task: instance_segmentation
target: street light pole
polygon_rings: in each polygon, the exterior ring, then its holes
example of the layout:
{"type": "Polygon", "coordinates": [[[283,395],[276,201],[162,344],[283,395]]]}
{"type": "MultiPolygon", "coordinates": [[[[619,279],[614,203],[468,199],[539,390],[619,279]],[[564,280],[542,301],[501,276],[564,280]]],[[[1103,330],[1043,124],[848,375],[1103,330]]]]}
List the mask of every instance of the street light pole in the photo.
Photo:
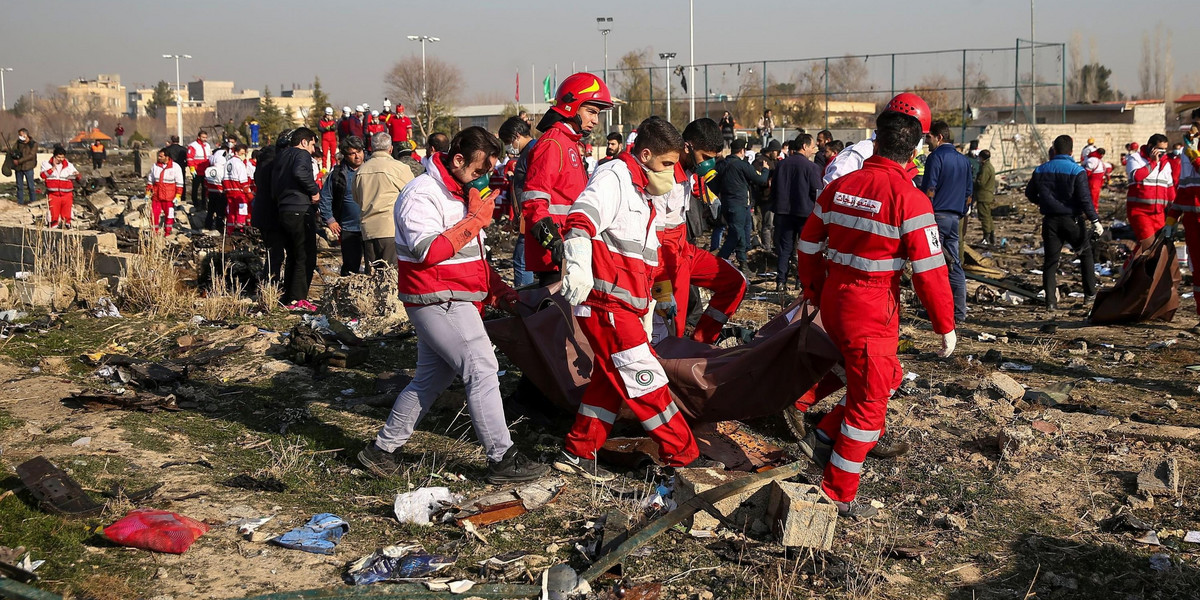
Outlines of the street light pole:
{"type": "Polygon", "coordinates": [[[696,104],[695,93],[695,62],[694,11],[694,0],[689,0],[689,37],[690,51],[688,72],[689,114],[689,122],[695,121],[695,113],[696,104]]]}
{"type": "Polygon", "coordinates": [[[13,68],[7,67],[0,67],[0,111],[4,111],[7,110],[6,94],[4,84],[4,73],[13,71],[13,68]]]}
{"type": "Polygon", "coordinates": [[[671,79],[670,60],[676,57],[676,53],[672,52],[667,53],[660,53],[658,57],[666,61],[666,118],[669,123],[671,120],[671,87],[672,81],[671,79]]]}
{"type": "Polygon", "coordinates": [[[427,93],[426,51],[425,46],[427,42],[432,43],[439,42],[441,38],[425,35],[410,35],[406,37],[412,41],[418,41],[421,43],[422,69],[422,100],[426,113],[426,136],[427,138],[432,127],[432,113],[428,102],[427,93]]]}
{"type": "MultiPolygon", "coordinates": [[[[603,78],[606,85],[609,85],[608,76],[608,55],[607,36],[612,30],[613,17],[597,17],[596,19],[598,30],[602,35],[604,44],[603,78]]],[[[612,111],[605,111],[606,127],[607,132],[612,132],[612,111]]]]}
{"type": "Polygon", "coordinates": [[[163,59],[174,59],[175,63],[176,77],[176,102],[177,124],[177,135],[181,143],[183,142],[182,113],[183,105],[179,63],[181,58],[186,59],[192,59],[193,57],[187,54],[162,54],[163,59]]]}

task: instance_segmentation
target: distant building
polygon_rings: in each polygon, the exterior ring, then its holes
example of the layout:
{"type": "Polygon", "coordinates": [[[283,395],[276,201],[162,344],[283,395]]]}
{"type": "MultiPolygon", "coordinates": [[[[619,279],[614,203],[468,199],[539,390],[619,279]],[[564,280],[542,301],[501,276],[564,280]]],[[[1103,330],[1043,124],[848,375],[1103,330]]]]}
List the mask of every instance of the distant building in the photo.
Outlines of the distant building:
{"type": "MultiPolygon", "coordinates": [[[[511,112],[514,108],[513,103],[501,104],[465,106],[455,109],[454,116],[459,130],[474,126],[482,127],[494,133],[498,130],[501,124],[510,116],[515,116],[515,114],[506,115],[505,110],[511,112]]],[[[550,103],[530,103],[520,105],[529,115],[532,123],[536,125],[540,119],[550,108],[550,103]]],[[[416,107],[408,109],[408,113],[411,117],[416,114],[416,107]]]]}
{"type": "Polygon", "coordinates": [[[188,82],[187,89],[190,100],[199,102],[204,106],[215,108],[217,102],[224,100],[258,98],[260,94],[259,90],[246,89],[234,92],[234,81],[213,81],[200,79],[196,81],[188,82]]]}
{"type": "Polygon", "coordinates": [[[120,74],[99,74],[96,79],[80,79],[72,81],[66,85],[58,87],[59,92],[65,95],[70,106],[85,110],[93,107],[105,113],[115,115],[121,115],[127,113],[127,102],[126,89],[120,82],[120,74]]]}

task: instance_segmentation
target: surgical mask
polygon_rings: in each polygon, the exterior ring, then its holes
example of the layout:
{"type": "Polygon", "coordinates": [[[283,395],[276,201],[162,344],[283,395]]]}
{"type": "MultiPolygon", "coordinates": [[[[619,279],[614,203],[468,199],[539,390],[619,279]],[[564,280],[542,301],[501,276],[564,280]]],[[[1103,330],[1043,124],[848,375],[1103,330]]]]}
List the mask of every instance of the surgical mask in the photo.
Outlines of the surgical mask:
{"type": "Polygon", "coordinates": [[[674,168],[670,168],[660,172],[646,170],[648,179],[647,190],[652,196],[660,196],[669,192],[676,185],[674,168]]]}
{"type": "Polygon", "coordinates": [[[18,139],[22,142],[24,142],[28,140],[28,138],[27,137],[22,135],[23,136],[18,136],[18,139]]]}

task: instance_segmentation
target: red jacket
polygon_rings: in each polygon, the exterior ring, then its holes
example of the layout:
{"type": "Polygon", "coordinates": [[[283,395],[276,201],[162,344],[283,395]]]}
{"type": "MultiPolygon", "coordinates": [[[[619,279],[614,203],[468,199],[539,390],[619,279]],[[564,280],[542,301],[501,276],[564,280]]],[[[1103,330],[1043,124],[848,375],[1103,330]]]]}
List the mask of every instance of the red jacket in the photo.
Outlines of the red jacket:
{"type": "Polygon", "coordinates": [[[937,226],[929,198],[914,187],[903,165],[878,156],[872,156],[864,161],[862,168],[834,180],[824,189],[802,231],[798,254],[799,275],[806,298],[818,303],[827,278],[839,282],[855,281],[878,285],[898,286],[905,262],[912,262],[914,289],[930,316],[935,333],[943,334],[955,329],[954,306],[937,226]]]}
{"type": "Polygon", "coordinates": [[[643,316],[648,310],[653,280],[659,269],[658,253],[660,241],[654,226],[656,215],[654,203],[645,188],[649,181],[642,167],[630,153],[622,153],[618,159],[599,167],[566,216],[564,238],[586,237],[592,240],[592,272],[595,285],[584,304],[610,311],[618,310],[631,311],[643,316]]]}
{"type": "Polygon", "coordinates": [[[530,154],[524,192],[521,200],[527,238],[525,246],[527,270],[537,272],[553,272],[560,268],[551,261],[551,255],[533,236],[533,225],[549,215],[561,231],[572,205],[587,185],[588,179],[584,164],[579,155],[578,143],[582,136],[574,131],[565,123],[560,121],[551,127],[537,142],[530,154]]]}
{"type": "Polygon", "coordinates": [[[318,128],[323,137],[324,137],[330,134],[336,134],[338,126],[337,122],[331,118],[321,119],[318,124],[318,128]]]}
{"type": "Polygon", "coordinates": [[[1185,213],[1189,213],[1196,217],[1200,217],[1200,156],[1190,159],[1185,156],[1181,161],[1178,183],[1178,193],[1173,203],[1168,210],[1168,215],[1177,219],[1185,213]]]}
{"type": "Polygon", "coordinates": [[[153,164],[147,177],[147,191],[153,201],[164,202],[172,202],[183,195],[184,181],[182,171],[179,166],[168,160],[165,165],[157,163],[153,164]]]}
{"type": "Polygon", "coordinates": [[[1174,177],[1170,162],[1165,155],[1154,161],[1145,154],[1145,146],[1142,150],[1128,155],[1126,166],[1128,178],[1127,205],[1136,205],[1143,210],[1162,211],[1175,198],[1174,177]]]}
{"type": "Polygon", "coordinates": [[[187,166],[201,173],[209,166],[209,162],[213,152],[212,148],[205,142],[201,142],[197,139],[188,145],[187,150],[187,166]]]}
{"type": "Polygon", "coordinates": [[[363,129],[362,122],[352,116],[341,119],[338,125],[338,134],[340,139],[351,135],[363,138],[363,129]]]}
{"type": "Polygon", "coordinates": [[[409,132],[412,127],[412,123],[408,116],[398,114],[393,116],[387,122],[387,126],[392,139],[393,143],[400,142],[406,142],[409,138],[409,132]]]}

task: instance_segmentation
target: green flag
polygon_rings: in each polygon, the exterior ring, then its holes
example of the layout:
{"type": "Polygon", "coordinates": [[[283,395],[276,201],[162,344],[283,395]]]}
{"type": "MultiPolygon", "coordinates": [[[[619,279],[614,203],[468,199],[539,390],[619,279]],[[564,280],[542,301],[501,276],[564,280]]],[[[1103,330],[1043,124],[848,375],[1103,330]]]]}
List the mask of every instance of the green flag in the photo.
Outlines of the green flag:
{"type": "Polygon", "coordinates": [[[552,87],[552,75],[547,75],[543,82],[543,87],[545,102],[549,103],[553,102],[554,98],[554,91],[552,87]]]}

